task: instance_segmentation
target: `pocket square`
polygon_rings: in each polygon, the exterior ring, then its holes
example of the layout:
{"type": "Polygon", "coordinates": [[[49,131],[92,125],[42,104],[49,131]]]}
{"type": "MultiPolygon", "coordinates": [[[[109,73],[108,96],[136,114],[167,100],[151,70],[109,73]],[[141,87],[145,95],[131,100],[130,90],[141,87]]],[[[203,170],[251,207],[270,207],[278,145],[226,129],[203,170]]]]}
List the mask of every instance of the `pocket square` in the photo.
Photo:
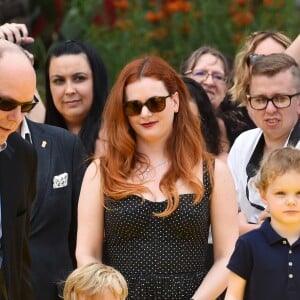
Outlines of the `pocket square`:
{"type": "Polygon", "coordinates": [[[64,173],[57,175],[53,177],[53,189],[61,188],[67,186],[68,184],[68,173],[64,173]]]}

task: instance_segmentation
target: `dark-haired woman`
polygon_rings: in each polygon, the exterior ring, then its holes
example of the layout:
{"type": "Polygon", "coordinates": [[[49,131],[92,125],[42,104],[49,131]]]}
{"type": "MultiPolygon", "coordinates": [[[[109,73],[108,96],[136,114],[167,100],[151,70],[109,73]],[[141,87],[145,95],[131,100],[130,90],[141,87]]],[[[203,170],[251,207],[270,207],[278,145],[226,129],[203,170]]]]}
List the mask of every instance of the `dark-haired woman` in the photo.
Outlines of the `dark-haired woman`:
{"type": "Polygon", "coordinates": [[[106,68],[102,59],[95,49],[86,42],[80,41],[68,40],[57,45],[50,50],[46,64],[45,71],[46,113],[45,123],[65,128],[74,133],[79,135],[89,155],[101,152],[101,142],[99,138],[99,131],[101,123],[101,117],[108,92],[108,80],[106,68]]]}

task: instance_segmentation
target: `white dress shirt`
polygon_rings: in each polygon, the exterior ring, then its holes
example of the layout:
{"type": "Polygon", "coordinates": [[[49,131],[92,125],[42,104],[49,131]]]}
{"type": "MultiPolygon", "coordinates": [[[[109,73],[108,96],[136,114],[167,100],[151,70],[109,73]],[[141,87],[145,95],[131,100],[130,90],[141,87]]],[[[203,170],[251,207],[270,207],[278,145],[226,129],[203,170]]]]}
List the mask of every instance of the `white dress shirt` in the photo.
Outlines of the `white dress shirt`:
{"type": "MultiPolygon", "coordinates": [[[[249,223],[257,223],[259,215],[265,207],[262,201],[259,193],[254,183],[259,166],[254,168],[250,166],[249,162],[253,160],[255,149],[261,157],[263,153],[263,147],[261,151],[258,147],[264,146],[264,140],[261,128],[256,128],[244,132],[236,139],[228,155],[228,165],[233,177],[238,199],[239,208],[246,216],[249,223]],[[252,170],[252,176],[247,176],[247,168],[252,170]]],[[[298,139],[294,146],[300,149],[300,140],[298,139]]],[[[284,147],[287,147],[291,134],[285,143],[284,147]]],[[[295,126],[299,126],[299,124],[295,126]]]]}

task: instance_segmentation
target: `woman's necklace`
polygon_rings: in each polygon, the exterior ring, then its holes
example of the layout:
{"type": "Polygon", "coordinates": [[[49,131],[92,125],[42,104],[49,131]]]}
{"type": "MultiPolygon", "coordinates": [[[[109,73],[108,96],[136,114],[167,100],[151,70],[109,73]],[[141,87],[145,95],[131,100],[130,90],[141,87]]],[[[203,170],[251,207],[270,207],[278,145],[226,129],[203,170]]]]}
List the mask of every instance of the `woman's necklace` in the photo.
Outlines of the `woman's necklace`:
{"type": "Polygon", "coordinates": [[[142,175],[144,180],[147,179],[152,171],[157,169],[162,166],[168,163],[168,160],[165,161],[153,166],[153,165],[150,164],[148,168],[144,171],[142,175]]]}

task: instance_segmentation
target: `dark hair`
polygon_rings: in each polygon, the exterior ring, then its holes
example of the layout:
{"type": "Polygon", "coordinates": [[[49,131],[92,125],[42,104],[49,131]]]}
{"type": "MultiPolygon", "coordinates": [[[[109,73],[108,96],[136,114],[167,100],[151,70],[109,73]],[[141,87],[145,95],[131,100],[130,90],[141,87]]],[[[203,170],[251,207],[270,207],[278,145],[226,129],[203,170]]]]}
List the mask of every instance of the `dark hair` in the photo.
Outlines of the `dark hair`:
{"type": "Polygon", "coordinates": [[[45,82],[46,104],[46,114],[45,123],[67,129],[66,123],[62,115],[59,113],[54,104],[50,89],[49,68],[52,57],[58,57],[64,55],[71,55],[84,53],[87,57],[92,72],[93,80],[93,100],[91,108],[87,117],[79,133],[79,135],[89,155],[93,155],[95,148],[95,142],[98,136],[101,123],[101,117],[108,93],[108,79],[106,67],[101,57],[93,47],[86,42],[80,41],[69,40],[60,43],[52,48],[50,49],[46,63],[45,70],[45,82]]]}
{"type": "Polygon", "coordinates": [[[200,126],[202,134],[206,143],[207,151],[216,155],[221,154],[221,133],[214,110],[208,97],[205,91],[201,85],[193,79],[188,77],[181,77],[186,86],[192,99],[193,99],[197,107],[200,114],[201,122],[201,126],[200,126]]]}

